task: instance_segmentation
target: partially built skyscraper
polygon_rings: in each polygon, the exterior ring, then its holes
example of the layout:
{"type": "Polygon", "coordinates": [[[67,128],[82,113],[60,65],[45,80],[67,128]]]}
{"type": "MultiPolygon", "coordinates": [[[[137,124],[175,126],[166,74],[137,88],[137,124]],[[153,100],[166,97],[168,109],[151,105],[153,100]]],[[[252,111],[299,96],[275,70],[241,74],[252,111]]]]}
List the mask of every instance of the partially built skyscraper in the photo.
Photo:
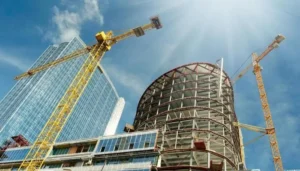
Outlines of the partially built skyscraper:
{"type": "Polygon", "coordinates": [[[193,64],[184,65],[174,69],[162,75],[153,82],[147,89],[142,96],[138,105],[136,117],[134,123],[135,129],[139,131],[154,129],[159,129],[160,133],[157,140],[157,147],[160,151],[160,161],[159,166],[160,170],[198,170],[210,168],[212,170],[236,170],[242,162],[242,152],[240,148],[240,142],[239,129],[233,126],[232,122],[237,121],[234,109],[233,89],[228,76],[224,71],[220,71],[219,67],[215,65],[207,63],[191,63],[193,64]]]}

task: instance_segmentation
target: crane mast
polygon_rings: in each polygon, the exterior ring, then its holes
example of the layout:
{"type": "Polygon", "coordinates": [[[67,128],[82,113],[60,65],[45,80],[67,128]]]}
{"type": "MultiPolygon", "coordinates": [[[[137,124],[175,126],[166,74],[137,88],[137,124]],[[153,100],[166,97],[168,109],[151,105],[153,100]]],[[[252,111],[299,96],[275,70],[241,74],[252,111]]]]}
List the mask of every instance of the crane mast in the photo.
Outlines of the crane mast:
{"type": "MultiPolygon", "coordinates": [[[[233,84],[245,74],[246,74],[248,70],[253,67],[253,71],[255,75],[259,92],[262,108],[264,114],[264,118],[266,123],[266,130],[265,128],[266,133],[269,137],[269,141],[272,153],[274,165],[275,165],[275,171],[284,171],[281,158],[275,130],[267,97],[265,89],[261,72],[262,69],[259,63],[264,57],[274,49],[278,47],[281,42],[285,39],[285,37],[281,35],[277,35],[275,39],[267,48],[262,54],[258,56],[255,52],[252,55],[253,62],[242,71],[241,72],[238,76],[233,79],[232,80],[232,84],[233,84]]],[[[260,127],[251,126],[244,124],[236,124],[234,125],[242,127],[258,132],[262,132],[262,130],[258,128],[260,127]]]]}
{"type": "Polygon", "coordinates": [[[88,57],[82,66],[70,85],[62,98],[49,118],[47,122],[31,147],[25,158],[19,167],[18,171],[24,170],[29,171],[33,171],[37,170],[41,168],[47,156],[50,152],[52,147],[55,142],[81,96],[88,84],[88,83],[97,67],[105,52],[110,50],[112,45],[131,36],[135,35],[138,37],[144,35],[144,31],[149,30],[155,28],[159,30],[162,26],[158,17],[153,17],[155,18],[151,18],[151,23],[131,30],[120,35],[113,37],[112,30],[106,33],[100,32],[96,34],[97,44],[92,46],[91,49],[80,50],[76,52],[61,58],[53,62],[51,62],[35,69],[32,69],[29,75],[27,71],[24,75],[20,75],[19,79],[26,77],[59,64],[63,62],[74,58],[88,50],[90,53],[88,57]]]}
{"type": "Polygon", "coordinates": [[[254,63],[253,61],[253,65],[254,69],[253,71],[256,77],[257,84],[259,92],[261,103],[264,115],[264,117],[266,124],[266,131],[267,129],[269,133],[268,135],[272,153],[274,163],[275,167],[275,171],[284,171],[281,158],[275,130],[271,114],[271,112],[267,98],[266,92],[264,86],[263,80],[261,72],[261,68],[258,62],[256,62],[256,60],[258,57],[254,52],[252,55],[254,63]]]}

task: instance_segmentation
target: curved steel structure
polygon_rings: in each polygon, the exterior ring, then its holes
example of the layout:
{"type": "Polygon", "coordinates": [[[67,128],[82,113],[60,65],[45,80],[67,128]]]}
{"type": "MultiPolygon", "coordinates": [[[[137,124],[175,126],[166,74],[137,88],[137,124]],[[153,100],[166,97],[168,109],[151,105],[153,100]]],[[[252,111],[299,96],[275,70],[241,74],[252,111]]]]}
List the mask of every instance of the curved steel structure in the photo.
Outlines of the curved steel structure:
{"type": "Polygon", "coordinates": [[[233,89],[228,76],[225,72],[221,74],[219,66],[207,63],[193,63],[178,67],[164,74],[155,80],[146,90],[141,98],[137,108],[137,112],[134,123],[135,130],[159,129],[160,134],[157,143],[157,148],[160,152],[160,155],[157,166],[157,170],[209,170],[238,170],[238,164],[242,161],[239,132],[238,128],[233,126],[232,122],[237,121],[234,109],[233,89]],[[219,98],[219,85],[222,90],[219,98]]]}

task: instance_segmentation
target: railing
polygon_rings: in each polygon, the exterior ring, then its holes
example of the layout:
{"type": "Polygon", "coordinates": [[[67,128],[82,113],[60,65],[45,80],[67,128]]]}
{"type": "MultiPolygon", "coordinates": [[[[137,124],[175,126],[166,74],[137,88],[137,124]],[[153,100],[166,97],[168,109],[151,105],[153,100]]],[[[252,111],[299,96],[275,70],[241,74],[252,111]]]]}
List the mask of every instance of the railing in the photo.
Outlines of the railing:
{"type": "Polygon", "coordinates": [[[103,165],[95,166],[91,166],[73,167],[56,168],[42,169],[40,170],[42,171],[113,171],[118,171],[129,170],[136,171],[149,169],[149,171],[150,171],[151,166],[151,162],[142,162],[138,163],[134,163],[118,164],[103,165]]]}

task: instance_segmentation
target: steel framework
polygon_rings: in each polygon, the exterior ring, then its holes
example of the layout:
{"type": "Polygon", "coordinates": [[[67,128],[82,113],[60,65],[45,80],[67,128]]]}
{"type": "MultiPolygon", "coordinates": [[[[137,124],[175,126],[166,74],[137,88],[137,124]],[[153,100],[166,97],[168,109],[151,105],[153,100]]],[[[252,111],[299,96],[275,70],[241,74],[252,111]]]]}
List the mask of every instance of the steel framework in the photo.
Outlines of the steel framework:
{"type": "Polygon", "coordinates": [[[216,65],[205,63],[193,63],[178,67],[164,74],[155,80],[146,90],[140,100],[137,108],[137,112],[134,123],[135,130],[160,129],[160,135],[158,136],[157,149],[161,153],[157,166],[157,170],[238,170],[238,165],[242,162],[242,158],[240,144],[239,129],[233,126],[231,122],[238,122],[234,110],[234,102],[232,85],[227,74],[216,65]],[[222,89],[221,94],[219,89],[220,85],[222,89]]]}

